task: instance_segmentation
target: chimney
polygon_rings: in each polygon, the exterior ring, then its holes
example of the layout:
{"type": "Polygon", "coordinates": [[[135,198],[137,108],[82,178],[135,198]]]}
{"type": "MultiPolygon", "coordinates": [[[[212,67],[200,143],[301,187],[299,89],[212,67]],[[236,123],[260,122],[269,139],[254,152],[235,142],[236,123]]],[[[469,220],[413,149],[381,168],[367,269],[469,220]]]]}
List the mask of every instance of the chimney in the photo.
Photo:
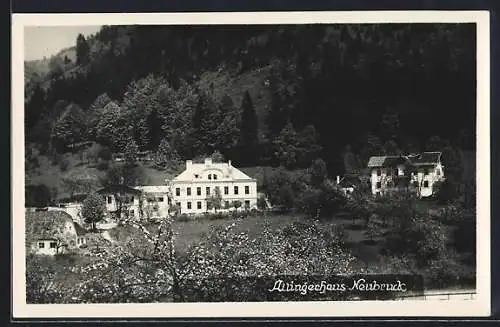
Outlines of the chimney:
{"type": "Polygon", "coordinates": [[[211,165],[212,163],[212,159],[210,158],[206,158],[205,161],[205,165],[211,165]]]}
{"type": "Polygon", "coordinates": [[[336,177],[336,184],[339,185],[340,183],[340,177],[338,174],[336,177]]]}
{"type": "Polygon", "coordinates": [[[231,167],[232,163],[231,165],[231,160],[228,160],[228,166],[231,167]]]}
{"type": "Polygon", "coordinates": [[[186,160],[186,169],[190,169],[192,166],[192,160],[186,160]]]}

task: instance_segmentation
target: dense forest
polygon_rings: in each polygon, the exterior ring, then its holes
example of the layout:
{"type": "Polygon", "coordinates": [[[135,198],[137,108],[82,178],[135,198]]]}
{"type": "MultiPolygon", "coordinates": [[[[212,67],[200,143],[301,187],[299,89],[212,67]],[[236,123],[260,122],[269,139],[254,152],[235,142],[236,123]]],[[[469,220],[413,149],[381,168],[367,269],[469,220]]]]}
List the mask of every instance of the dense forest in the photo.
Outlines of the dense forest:
{"type": "Polygon", "coordinates": [[[35,148],[40,154],[62,153],[73,150],[82,142],[96,142],[116,153],[147,151],[169,158],[186,159],[219,151],[239,165],[282,165],[290,168],[307,167],[318,156],[324,158],[331,172],[362,168],[372,154],[408,152],[451,146],[465,150],[475,150],[476,66],[475,24],[386,24],[318,25],[257,26],[104,26],[97,34],[87,38],[80,34],[75,41],[74,56],[56,55],[51,58],[47,69],[37,70],[37,65],[26,63],[25,119],[27,152],[35,148]],[[353,154],[346,166],[345,153],[353,154]]]}

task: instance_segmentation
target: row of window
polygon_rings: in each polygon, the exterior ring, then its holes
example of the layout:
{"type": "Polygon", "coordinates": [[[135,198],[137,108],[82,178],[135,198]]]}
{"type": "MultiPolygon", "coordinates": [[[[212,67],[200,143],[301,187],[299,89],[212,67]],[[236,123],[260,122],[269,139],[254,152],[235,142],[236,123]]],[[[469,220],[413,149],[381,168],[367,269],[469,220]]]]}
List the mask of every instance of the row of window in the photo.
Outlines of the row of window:
{"type": "MultiPolygon", "coordinates": [[[[189,210],[193,209],[193,203],[189,201],[187,202],[186,203],[186,208],[189,210]]],[[[202,209],[202,201],[197,201],[196,204],[196,208],[200,210],[202,209]]],[[[244,207],[249,208],[250,206],[250,202],[249,200],[245,200],[244,203],[244,207]]],[[[230,206],[230,201],[224,201],[224,206],[225,208],[229,208],[230,206]]],[[[177,202],[176,205],[180,208],[182,208],[182,204],[181,202],[177,202]]]]}
{"type": "MultiPolygon", "coordinates": [[[[398,168],[393,168],[392,171],[393,175],[399,175],[399,171],[398,168]]],[[[378,168],[376,172],[377,176],[381,176],[382,172],[382,170],[378,168]]],[[[424,169],[424,175],[429,175],[430,172],[428,168],[424,169]]],[[[440,171],[438,168],[435,173],[439,176],[440,175],[440,171]]]]}
{"type": "MultiPolygon", "coordinates": [[[[202,187],[197,187],[196,189],[196,193],[197,197],[202,195],[202,187]]],[[[225,195],[229,195],[229,187],[224,185],[223,190],[223,194],[225,195]]],[[[186,195],[191,197],[192,193],[192,188],[187,186],[186,191],[186,195]]],[[[234,196],[239,194],[239,187],[234,185],[233,192],[234,196]]],[[[205,194],[206,196],[210,196],[211,192],[211,188],[206,186],[205,190],[205,194]]],[[[247,194],[246,195],[250,194],[250,187],[245,185],[244,190],[244,194],[247,194]]],[[[181,194],[181,188],[176,188],[176,196],[180,196],[181,194]]],[[[216,187],[215,186],[214,191],[216,187]]]]}
{"type": "MultiPolygon", "coordinates": [[[[55,248],[57,247],[57,243],[55,242],[50,242],[49,245],[50,248],[55,248]]],[[[39,248],[41,249],[45,248],[45,243],[43,242],[39,242],[38,245],[39,248]]]]}
{"type": "MultiPolygon", "coordinates": [[[[113,200],[113,197],[111,196],[107,196],[107,202],[108,204],[112,204],[113,200]]],[[[160,202],[164,202],[164,197],[162,196],[163,197],[158,197],[157,196],[156,201],[160,202]]],[[[128,202],[131,203],[135,202],[134,201],[134,197],[130,197],[128,202]]],[[[148,198],[147,202],[152,202],[155,200],[152,198],[148,198]]]]}
{"type": "MultiPolygon", "coordinates": [[[[430,187],[429,186],[429,181],[424,181],[423,183],[423,187],[426,188],[430,187]]],[[[376,188],[379,189],[381,188],[381,182],[377,182],[376,184],[376,188]]],[[[418,187],[418,182],[416,181],[414,181],[413,184],[414,187],[418,187]]],[[[388,187],[391,187],[392,185],[393,184],[388,183],[388,187]]],[[[396,186],[397,188],[397,184],[393,185],[396,186]]]]}

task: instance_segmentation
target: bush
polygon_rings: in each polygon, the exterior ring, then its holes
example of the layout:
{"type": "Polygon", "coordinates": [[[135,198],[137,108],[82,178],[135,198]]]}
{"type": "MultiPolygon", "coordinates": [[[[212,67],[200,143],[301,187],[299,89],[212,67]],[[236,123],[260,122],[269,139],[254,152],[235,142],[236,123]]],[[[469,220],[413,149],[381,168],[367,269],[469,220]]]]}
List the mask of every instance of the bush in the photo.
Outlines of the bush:
{"type": "Polygon", "coordinates": [[[461,263],[457,254],[452,251],[447,251],[444,255],[437,259],[431,260],[425,270],[426,283],[428,287],[443,288],[460,285],[460,286],[471,285],[475,284],[475,267],[469,267],[461,263]]]}
{"type": "Polygon", "coordinates": [[[179,214],[181,215],[177,216],[177,220],[179,221],[186,222],[191,220],[191,217],[187,214],[183,213],[185,214],[179,214]]]}
{"type": "Polygon", "coordinates": [[[110,161],[112,158],[112,153],[109,147],[105,146],[100,146],[97,150],[97,155],[98,159],[105,161],[110,161]]]}
{"type": "Polygon", "coordinates": [[[65,157],[61,159],[59,163],[59,167],[62,172],[64,172],[68,170],[70,163],[69,159],[66,157],[65,157]]]}
{"type": "Polygon", "coordinates": [[[101,171],[106,171],[108,170],[110,166],[108,161],[100,161],[97,166],[97,169],[101,171]]]}
{"type": "Polygon", "coordinates": [[[467,252],[476,255],[476,216],[475,212],[467,212],[463,211],[465,212],[461,212],[460,218],[452,235],[454,242],[454,246],[457,251],[462,252],[467,252]]]}
{"type": "Polygon", "coordinates": [[[314,217],[331,219],[335,214],[345,207],[347,203],[347,199],[343,192],[342,192],[330,182],[326,181],[317,188],[307,190],[301,193],[299,198],[297,201],[301,210],[302,211],[314,217]]]}

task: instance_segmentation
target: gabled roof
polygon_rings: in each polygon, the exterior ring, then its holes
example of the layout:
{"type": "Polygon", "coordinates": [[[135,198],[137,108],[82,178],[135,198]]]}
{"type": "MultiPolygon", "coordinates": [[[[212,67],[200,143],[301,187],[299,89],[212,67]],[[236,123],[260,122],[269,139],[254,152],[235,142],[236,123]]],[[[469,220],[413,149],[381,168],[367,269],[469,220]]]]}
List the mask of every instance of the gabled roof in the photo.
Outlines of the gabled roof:
{"type": "Polygon", "coordinates": [[[240,170],[236,168],[229,163],[191,163],[186,165],[186,169],[172,180],[172,182],[191,182],[204,181],[203,179],[199,179],[194,176],[197,175],[201,177],[206,170],[215,170],[220,171],[221,175],[219,180],[243,180],[254,181],[254,179],[244,173],[240,170]]]}
{"type": "Polygon", "coordinates": [[[74,225],[76,232],[77,236],[81,236],[86,234],[87,232],[87,230],[85,229],[77,223],[75,221],[74,225]]]}
{"type": "Polygon", "coordinates": [[[407,157],[403,156],[373,156],[369,158],[368,166],[369,168],[386,167],[393,167],[397,165],[398,164],[405,163],[408,161],[407,157]]]}
{"type": "Polygon", "coordinates": [[[440,162],[441,152],[424,152],[420,154],[417,154],[419,155],[409,157],[409,158],[414,165],[434,165],[440,162]]]}
{"type": "Polygon", "coordinates": [[[441,152],[424,152],[419,154],[406,156],[374,156],[370,157],[367,167],[369,168],[388,167],[393,167],[401,163],[405,163],[418,166],[427,165],[435,165],[440,162],[441,152]]]}
{"type": "Polygon", "coordinates": [[[118,193],[125,194],[139,194],[142,192],[141,191],[125,185],[109,185],[97,191],[98,194],[114,194],[118,193]]]}
{"type": "Polygon", "coordinates": [[[63,211],[37,211],[35,212],[27,212],[25,216],[25,224],[26,228],[25,230],[27,239],[54,239],[55,236],[63,230],[66,223],[73,223],[72,217],[67,213],[63,211]]]}

